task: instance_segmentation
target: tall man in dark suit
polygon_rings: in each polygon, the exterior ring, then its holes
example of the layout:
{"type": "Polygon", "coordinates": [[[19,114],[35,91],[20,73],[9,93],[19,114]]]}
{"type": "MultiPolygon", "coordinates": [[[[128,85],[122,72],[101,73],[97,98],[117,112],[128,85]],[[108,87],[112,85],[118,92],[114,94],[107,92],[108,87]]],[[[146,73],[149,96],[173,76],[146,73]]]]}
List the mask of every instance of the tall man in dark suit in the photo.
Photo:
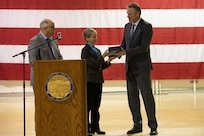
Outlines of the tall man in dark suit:
{"type": "Polygon", "coordinates": [[[30,83],[33,87],[34,83],[34,73],[33,69],[34,61],[37,60],[58,60],[62,59],[62,56],[58,47],[58,44],[56,40],[52,38],[55,30],[54,22],[49,19],[44,19],[40,24],[40,32],[36,35],[30,39],[28,47],[29,60],[30,66],[31,64],[30,77],[30,83]],[[38,46],[40,47],[37,47],[38,46]],[[32,49],[33,48],[35,49],[32,49]]]}
{"type": "Polygon", "coordinates": [[[137,3],[129,3],[127,10],[129,21],[125,26],[124,31],[124,35],[121,47],[122,47],[123,51],[117,54],[118,56],[126,54],[126,70],[127,90],[129,106],[131,111],[134,124],[133,128],[126,133],[131,134],[138,133],[142,132],[142,118],[140,108],[139,89],[143,99],[146,112],[148,119],[148,125],[150,129],[150,135],[157,135],[157,128],[158,126],[155,114],[155,104],[154,97],[152,93],[150,71],[152,70],[152,66],[150,54],[150,44],[152,37],[153,32],[152,31],[152,25],[144,20],[140,17],[141,13],[141,9],[137,3]]]}

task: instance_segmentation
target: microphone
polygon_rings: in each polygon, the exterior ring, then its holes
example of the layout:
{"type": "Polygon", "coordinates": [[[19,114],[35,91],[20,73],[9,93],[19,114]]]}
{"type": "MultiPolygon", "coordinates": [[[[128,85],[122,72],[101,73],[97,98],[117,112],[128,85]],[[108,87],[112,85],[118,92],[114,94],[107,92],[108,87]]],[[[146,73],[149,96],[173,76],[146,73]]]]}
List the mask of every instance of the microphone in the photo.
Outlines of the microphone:
{"type": "Polygon", "coordinates": [[[57,35],[57,39],[60,40],[62,39],[61,32],[58,32],[57,35]]]}

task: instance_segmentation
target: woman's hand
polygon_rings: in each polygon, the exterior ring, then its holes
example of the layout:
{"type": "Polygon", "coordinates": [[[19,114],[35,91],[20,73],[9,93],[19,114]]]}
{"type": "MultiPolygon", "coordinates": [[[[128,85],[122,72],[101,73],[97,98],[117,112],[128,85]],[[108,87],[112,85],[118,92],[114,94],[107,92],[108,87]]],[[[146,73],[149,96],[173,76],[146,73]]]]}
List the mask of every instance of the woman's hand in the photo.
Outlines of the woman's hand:
{"type": "Polygon", "coordinates": [[[111,56],[113,54],[107,50],[105,50],[105,51],[102,56],[104,57],[102,58],[108,57],[106,56],[111,56]]]}
{"type": "Polygon", "coordinates": [[[113,60],[115,59],[114,55],[113,57],[108,57],[110,58],[106,61],[109,63],[113,60]]]}

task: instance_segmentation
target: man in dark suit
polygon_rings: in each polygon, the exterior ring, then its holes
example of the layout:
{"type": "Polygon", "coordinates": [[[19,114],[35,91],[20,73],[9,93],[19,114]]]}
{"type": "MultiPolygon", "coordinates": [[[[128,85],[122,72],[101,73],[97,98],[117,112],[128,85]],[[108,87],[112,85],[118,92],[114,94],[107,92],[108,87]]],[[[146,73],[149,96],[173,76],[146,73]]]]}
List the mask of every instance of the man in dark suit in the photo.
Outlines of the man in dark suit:
{"type": "Polygon", "coordinates": [[[54,22],[49,19],[44,19],[40,24],[40,32],[36,35],[30,39],[28,47],[29,61],[31,67],[30,72],[30,85],[34,86],[34,73],[33,69],[34,61],[37,60],[61,60],[62,58],[62,56],[58,47],[58,44],[56,40],[52,38],[55,30],[54,22]]]}
{"type": "Polygon", "coordinates": [[[150,135],[158,135],[157,128],[158,126],[155,114],[155,104],[154,97],[152,93],[150,71],[152,70],[152,66],[150,54],[150,44],[152,37],[153,32],[152,31],[152,25],[144,20],[140,17],[141,13],[141,9],[137,3],[130,3],[128,6],[127,12],[129,20],[129,23],[126,24],[124,30],[124,35],[121,47],[122,47],[123,51],[117,54],[120,56],[126,54],[126,70],[127,90],[129,106],[131,111],[134,124],[133,128],[126,133],[131,134],[138,133],[142,132],[142,118],[140,108],[139,89],[143,99],[146,112],[148,120],[148,125],[150,128],[150,135]]]}

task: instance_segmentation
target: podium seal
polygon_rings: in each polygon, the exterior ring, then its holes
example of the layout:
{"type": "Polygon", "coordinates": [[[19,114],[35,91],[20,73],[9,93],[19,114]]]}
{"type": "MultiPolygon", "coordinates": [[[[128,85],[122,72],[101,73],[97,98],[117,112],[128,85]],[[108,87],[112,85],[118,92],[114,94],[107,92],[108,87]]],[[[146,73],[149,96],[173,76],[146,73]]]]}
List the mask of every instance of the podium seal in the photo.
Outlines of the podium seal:
{"type": "Polygon", "coordinates": [[[48,76],[47,81],[46,79],[45,89],[47,94],[52,100],[57,101],[63,101],[69,98],[71,95],[73,91],[74,87],[72,80],[68,74],[61,72],[55,72],[48,76]]]}

